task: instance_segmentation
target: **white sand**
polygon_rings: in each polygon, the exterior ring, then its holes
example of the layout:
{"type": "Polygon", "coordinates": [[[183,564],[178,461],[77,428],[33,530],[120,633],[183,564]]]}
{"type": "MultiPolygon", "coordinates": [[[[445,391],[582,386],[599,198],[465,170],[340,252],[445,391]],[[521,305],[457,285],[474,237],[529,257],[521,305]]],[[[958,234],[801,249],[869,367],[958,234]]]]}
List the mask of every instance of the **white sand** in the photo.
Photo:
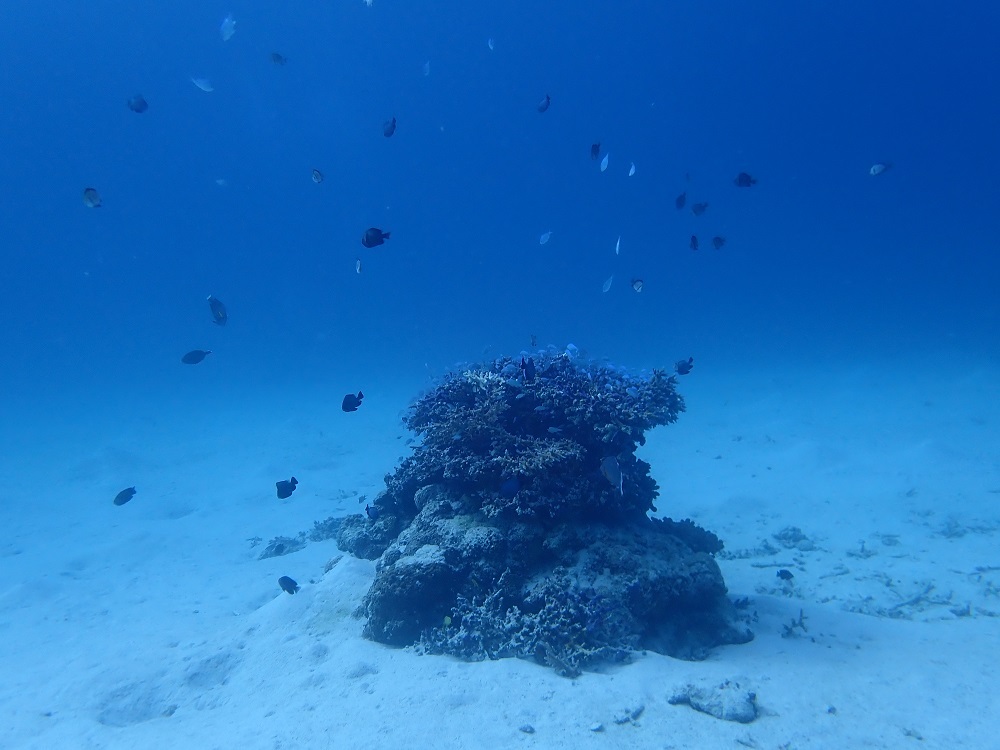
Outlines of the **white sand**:
{"type": "Polygon", "coordinates": [[[692,517],[726,540],[721,564],[732,595],[749,598],[755,641],[718,650],[704,663],[688,663],[653,654],[638,655],[635,663],[570,681],[525,660],[472,664],[383,647],[360,638],[362,623],[351,615],[372,580],[373,564],[343,555],[326,576],[322,568],[340,554],[332,542],[312,543],[298,553],[261,561],[248,539],[292,535],[329,516],[359,511],[358,494],[373,497],[405,448],[397,413],[420,384],[389,394],[370,393],[360,412],[346,416],[325,391],[192,404],[128,399],[62,405],[47,425],[35,415],[10,415],[2,435],[0,634],[0,748],[626,747],[633,748],[940,748],[997,746],[1000,640],[1000,376],[992,370],[902,372],[864,365],[841,371],[745,373],[725,381],[699,369],[681,383],[690,409],[676,425],[655,431],[642,452],[662,488],[658,507],[665,516],[692,517]],[[730,723],[666,701],[685,683],[709,686],[729,679],[757,693],[761,716],[751,724],[730,723]],[[290,500],[277,501],[272,483],[295,473],[302,484],[290,500]],[[802,530],[801,548],[786,548],[772,536],[791,526],[802,530]],[[110,503],[117,491],[135,483],[139,494],[123,508],[110,503]],[[303,586],[295,597],[278,590],[277,577],[289,574],[303,586]],[[808,631],[781,635],[802,610],[808,631]],[[774,575],[781,566],[796,576],[786,585],[774,575]],[[615,721],[642,708],[636,721],[615,721]]]}

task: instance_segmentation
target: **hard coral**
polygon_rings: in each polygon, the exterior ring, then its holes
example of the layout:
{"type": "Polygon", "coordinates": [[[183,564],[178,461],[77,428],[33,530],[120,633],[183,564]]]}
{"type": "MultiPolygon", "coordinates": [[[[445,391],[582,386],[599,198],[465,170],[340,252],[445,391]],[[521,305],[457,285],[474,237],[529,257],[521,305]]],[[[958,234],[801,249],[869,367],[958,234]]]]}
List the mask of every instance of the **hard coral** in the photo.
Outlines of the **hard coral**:
{"type": "Polygon", "coordinates": [[[660,370],[641,376],[551,350],[517,358],[503,358],[453,373],[412,405],[404,422],[421,437],[413,452],[386,480],[387,489],[375,502],[375,521],[361,517],[344,522],[337,543],[347,551],[378,560],[375,581],[365,600],[366,636],[391,645],[421,644],[424,650],[475,659],[517,656],[533,658],[571,676],[596,663],[626,660],[631,649],[641,646],[688,658],[702,657],[712,645],[748,640],[751,634],[737,625],[714,554],[723,546],[716,536],[688,521],[654,521],[646,517],[659,491],[646,463],[634,455],[649,428],[674,422],[684,407],[673,377],[660,370]]]}

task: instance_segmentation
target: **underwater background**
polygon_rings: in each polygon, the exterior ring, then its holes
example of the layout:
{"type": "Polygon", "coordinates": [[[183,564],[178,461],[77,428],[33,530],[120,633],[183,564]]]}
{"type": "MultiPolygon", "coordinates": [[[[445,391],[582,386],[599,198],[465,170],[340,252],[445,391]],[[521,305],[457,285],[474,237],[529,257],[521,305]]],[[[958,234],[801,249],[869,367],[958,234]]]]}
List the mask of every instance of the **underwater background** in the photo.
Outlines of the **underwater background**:
{"type": "Polygon", "coordinates": [[[363,0],[168,2],[10,0],[0,4],[0,476],[0,747],[295,747],[420,745],[578,747],[599,730],[613,747],[711,746],[824,747],[986,747],[1000,706],[991,654],[1000,648],[997,559],[1000,432],[999,86],[996,77],[1000,6],[983,2],[576,2],[363,0]],[[755,639],[693,663],[645,652],[630,665],[570,681],[521,658],[470,663],[387,648],[364,638],[356,613],[376,568],[323,537],[280,557],[261,554],[278,539],[303,539],[316,522],[362,513],[413,445],[401,419],[410,403],[463,363],[532,355],[547,361],[568,349],[599,369],[602,360],[645,374],[694,358],[676,384],[688,410],[636,452],[660,486],[659,515],[692,519],[726,543],[717,559],[731,598],[745,608],[755,639]],[[723,686],[738,678],[762,706],[753,730],[671,704],[670,680],[723,686]],[[214,325],[208,295],[225,302],[229,322],[214,325]],[[372,226],[392,235],[376,248],[360,242],[372,226]],[[346,414],[341,399],[363,390],[363,406],[346,414]],[[192,349],[212,352],[194,366],[180,361],[192,349]],[[279,576],[302,587],[290,597],[279,576]]]}
{"type": "Polygon", "coordinates": [[[749,364],[783,367],[856,359],[953,362],[996,356],[998,105],[993,48],[1000,12],[993,4],[801,3],[373,3],[74,3],[6,3],[0,13],[3,180],[2,385],[38,410],[52,397],[212,388],[217,399],[265,387],[331,383],[332,395],[456,361],[528,348],[529,336],[630,365],[661,366],[694,355],[701,370],[730,371],[749,364]],[[225,301],[232,319],[226,328],[213,327],[204,300],[209,293],[225,301]],[[392,231],[391,241],[370,251],[358,241],[369,225],[392,231]],[[192,347],[214,351],[193,373],[177,362],[192,347]],[[681,192],[710,206],[702,217],[673,207],[681,192]],[[233,39],[221,41],[218,23],[229,11],[238,23],[233,39]],[[98,188],[104,205],[90,210],[79,199],[87,186],[98,188]],[[596,141],[610,158],[605,173],[588,153],[596,141]],[[124,102],[140,92],[150,105],[137,115],[124,102]],[[740,170],[759,180],[751,189],[733,186],[740,170]],[[382,121],[398,118],[395,136],[382,137],[382,121]],[[200,75],[213,81],[211,94],[190,83],[200,75]],[[881,161],[893,167],[875,178],[868,169],[881,161]],[[548,93],[553,103],[543,114],[535,106],[548,93]],[[715,234],[727,239],[717,252],[707,240],[715,234]],[[701,235],[701,250],[688,249],[691,234],[701,235]]]}

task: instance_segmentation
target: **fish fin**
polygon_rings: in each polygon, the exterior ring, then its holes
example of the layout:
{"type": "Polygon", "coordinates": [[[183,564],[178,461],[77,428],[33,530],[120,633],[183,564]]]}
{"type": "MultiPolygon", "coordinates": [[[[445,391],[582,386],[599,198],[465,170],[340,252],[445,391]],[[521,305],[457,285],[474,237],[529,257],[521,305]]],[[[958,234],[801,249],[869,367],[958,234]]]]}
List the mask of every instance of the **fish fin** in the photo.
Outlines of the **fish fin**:
{"type": "Polygon", "coordinates": [[[357,397],[359,401],[364,398],[364,396],[363,392],[359,390],[357,397]]]}
{"type": "Polygon", "coordinates": [[[381,236],[382,236],[383,239],[387,239],[390,238],[390,232],[383,232],[381,236]]]}

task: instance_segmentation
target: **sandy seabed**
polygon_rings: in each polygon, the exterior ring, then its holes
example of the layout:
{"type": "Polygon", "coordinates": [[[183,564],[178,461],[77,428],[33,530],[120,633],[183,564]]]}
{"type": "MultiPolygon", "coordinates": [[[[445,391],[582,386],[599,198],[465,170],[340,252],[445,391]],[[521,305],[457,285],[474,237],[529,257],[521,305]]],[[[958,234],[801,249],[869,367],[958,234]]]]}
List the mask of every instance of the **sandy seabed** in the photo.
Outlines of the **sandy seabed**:
{"type": "Polygon", "coordinates": [[[1000,671],[1000,373],[986,366],[956,374],[900,372],[872,365],[847,370],[743,373],[730,379],[690,376],[681,383],[689,408],[677,424],[654,431],[641,453],[661,486],[658,510],[674,518],[691,517],[726,541],[720,561],[732,597],[743,600],[756,637],[750,644],[717,649],[707,661],[692,663],[643,652],[632,663],[568,680],[525,660],[470,663],[387,648],[361,638],[362,622],[353,615],[372,580],[375,565],[340,553],[332,541],[313,542],[289,556],[258,559],[269,539],[310,529],[314,521],[360,511],[408,448],[398,415],[413,392],[368,392],[362,410],[346,416],[328,393],[283,393],[279,401],[252,395],[209,404],[82,403],[59,411],[60,423],[10,419],[2,437],[0,633],[0,748],[498,748],[984,748],[996,745],[1000,671]],[[689,686],[710,691],[727,683],[755,693],[759,717],[746,724],[719,719],[668,699],[689,686]],[[273,482],[295,475],[301,484],[290,500],[276,500],[273,482]],[[296,596],[284,595],[275,581],[286,574],[302,584],[296,596]],[[136,485],[136,498],[120,508],[110,502],[120,489],[136,485]]]}

